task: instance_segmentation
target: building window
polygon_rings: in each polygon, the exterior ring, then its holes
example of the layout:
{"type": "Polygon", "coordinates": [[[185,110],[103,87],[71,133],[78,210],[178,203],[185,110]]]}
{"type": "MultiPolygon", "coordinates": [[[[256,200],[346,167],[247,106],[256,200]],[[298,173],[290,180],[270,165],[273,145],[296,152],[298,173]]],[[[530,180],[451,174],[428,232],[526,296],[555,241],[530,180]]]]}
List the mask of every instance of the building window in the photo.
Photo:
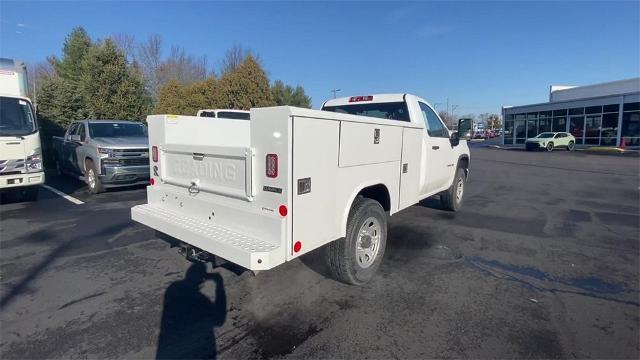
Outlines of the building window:
{"type": "Polygon", "coordinates": [[[631,111],[627,112],[623,112],[623,116],[621,134],[621,145],[628,146],[640,146],[640,111],[631,111]]]}
{"type": "Polygon", "coordinates": [[[516,120],[515,123],[515,130],[516,144],[520,144],[525,142],[526,138],[526,124],[524,120],[516,120]]]}
{"type": "Polygon", "coordinates": [[[555,110],[553,111],[553,115],[554,117],[559,116],[566,116],[567,114],[567,109],[562,109],[560,110],[555,110]]]}
{"type": "Polygon", "coordinates": [[[551,130],[551,120],[550,118],[546,118],[546,119],[541,118],[539,121],[539,127],[538,131],[539,133],[552,131],[551,130]]]}
{"type": "Polygon", "coordinates": [[[610,104],[612,105],[607,105],[603,106],[603,113],[608,113],[619,112],[619,104],[610,104]]]}
{"type": "Polygon", "coordinates": [[[584,116],[571,116],[570,118],[569,127],[569,131],[576,139],[576,144],[581,144],[583,143],[584,131],[584,116]]]}
{"type": "Polygon", "coordinates": [[[597,114],[602,113],[602,106],[593,106],[589,107],[586,107],[585,109],[585,113],[588,114],[597,114]]]}
{"type": "Polygon", "coordinates": [[[569,109],[569,115],[583,115],[584,113],[584,108],[571,108],[573,109],[569,109]]]}
{"type": "Polygon", "coordinates": [[[585,138],[584,143],[591,145],[599,145],[600,139],[601,115],[592,115],[590,116],[586,116],[585,125],[585,138]]]}
{"type": "Polygon", "coordinates": [[[504,124],[504,135],[503,133],[504,140],[504,144],[508,144],[509,145],[513,144],[514,128],[514,121],[512,120],[506,120],[504,124]]]}
{"type": "Polygon", "coordinates": [[[553,119],[552,130],[554,132],[565,132],[566,130],[566,117],[557,117],[553,119]]]}
{"type": "Polygon", "coordinates": [[[531,138],[536,136],[538,134],[537,131],[538,126],[537,124],[537,120],[533,119],[535,120],[528,120],[527,123],[527,138],[531,138]]]}
{"type": "Polygon", "coordinates": [[[623,107],[623,111],[635,111],[640,110],[640,103],[638,102],[635,102],[631,103],[625,103],[623,107]]]}
{"type": "Polygon", "coordinates": [[[602,119],[601,140],[600,144],[606,146],[613,146],[617,145],[616,143],[618,128],[618,113],[608,113],[603,115],[602,119]]]}

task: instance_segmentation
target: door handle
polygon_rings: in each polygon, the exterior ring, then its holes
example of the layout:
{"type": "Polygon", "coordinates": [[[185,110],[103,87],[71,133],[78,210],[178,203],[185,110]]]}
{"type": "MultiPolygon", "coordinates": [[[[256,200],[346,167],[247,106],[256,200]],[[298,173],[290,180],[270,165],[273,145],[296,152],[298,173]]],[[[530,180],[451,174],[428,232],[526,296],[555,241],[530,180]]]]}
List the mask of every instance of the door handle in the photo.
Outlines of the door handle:
{"type": "Polygon", "coordinates": [[[438,150],[439,148],[439,146],[432,146],[433,151],[434,150],[438,150]]]}

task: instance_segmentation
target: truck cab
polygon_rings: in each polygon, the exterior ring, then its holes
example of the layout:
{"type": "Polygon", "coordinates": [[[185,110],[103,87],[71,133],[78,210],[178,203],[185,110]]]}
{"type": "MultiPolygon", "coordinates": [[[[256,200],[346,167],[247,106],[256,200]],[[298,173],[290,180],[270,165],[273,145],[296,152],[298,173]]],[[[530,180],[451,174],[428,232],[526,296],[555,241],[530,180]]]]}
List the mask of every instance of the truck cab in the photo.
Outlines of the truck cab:
{"type": "Polygon", "coordinates": [[[245,110],[227,109],[202,109],[197,112],[196,116],[200,117],[219,118],[233,119],[244,120],[250,120],[250,112],[245,110]]]}
{"type": "Polygon", "coordinates": [[[20,191],[26,200],[33,201],[37,199],[39,187],[45,180],[42,159],[41,145],[34,107],[27,96],[26,69],[23,63],[9,59],[0,59],[0,190],[5,191],[9,190],[20,191]]]}
{"type": "Polygon", "coordinates": [[[418,183],[416,193],[411,195],[426,197],[447,189],[454,175],[458,162],[462,160],[465,173],[468,177],[468,157],[469,151],[466,141],[460,142],[459,132],[450,131],[430,104],[426,100],[411,94],[376,94],[378,95],[356,96],[327,100],[320,110],[347,114],[372,117],[412,123],[424,128],[420,135],[419,143],[411,143],[403,144],[403,147],[410,147],[418,151],[407,151],[406,155],[421,160],[420,167],[420,177],[416,179],[418,183]]]}

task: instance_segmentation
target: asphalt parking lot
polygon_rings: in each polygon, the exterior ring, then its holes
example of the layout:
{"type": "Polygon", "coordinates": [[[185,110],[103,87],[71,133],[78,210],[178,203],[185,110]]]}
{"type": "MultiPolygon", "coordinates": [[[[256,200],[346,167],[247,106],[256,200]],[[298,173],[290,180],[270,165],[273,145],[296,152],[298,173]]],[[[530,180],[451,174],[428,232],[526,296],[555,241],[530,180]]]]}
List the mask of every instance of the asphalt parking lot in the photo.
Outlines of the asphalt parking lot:
{"type": "Polygon", "coordinates": [[[215,268],[189,263],[151,230],[130,221],[130,206],[145,202],[144,188],[125,189],[90,197],[81,183],[60,179],[49,179],[53,186],[85,202],[78,206],[42,188],[38,203],[6,202],[0,206],[0,358],[140,358],[169,357],[194,358],[461,358],[638,358],[640,354],[640,288],[639,281],[640,163],[637,157],[602,156],[573,152],[534,153],[474,147],[464,209],[456,214],[441,210],[433,197],[390,218],[389,244],[378,277],[364,287],[342,285],[322,275],[326,272],[315,253],[256,276],[233,267],[215,268]]]}

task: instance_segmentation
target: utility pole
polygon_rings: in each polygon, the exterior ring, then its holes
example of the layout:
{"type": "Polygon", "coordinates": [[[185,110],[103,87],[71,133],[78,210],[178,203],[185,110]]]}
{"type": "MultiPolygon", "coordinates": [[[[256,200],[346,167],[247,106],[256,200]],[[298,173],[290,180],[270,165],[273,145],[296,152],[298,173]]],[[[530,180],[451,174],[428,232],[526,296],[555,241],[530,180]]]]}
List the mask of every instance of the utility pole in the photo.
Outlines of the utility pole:
{"type": "Polygon", "coordinates": [[[336,93],[342,90],[340,89],[333,89],[330,91],[334,94],[333,95],[334,100],[336,97],[336,93]]]}

